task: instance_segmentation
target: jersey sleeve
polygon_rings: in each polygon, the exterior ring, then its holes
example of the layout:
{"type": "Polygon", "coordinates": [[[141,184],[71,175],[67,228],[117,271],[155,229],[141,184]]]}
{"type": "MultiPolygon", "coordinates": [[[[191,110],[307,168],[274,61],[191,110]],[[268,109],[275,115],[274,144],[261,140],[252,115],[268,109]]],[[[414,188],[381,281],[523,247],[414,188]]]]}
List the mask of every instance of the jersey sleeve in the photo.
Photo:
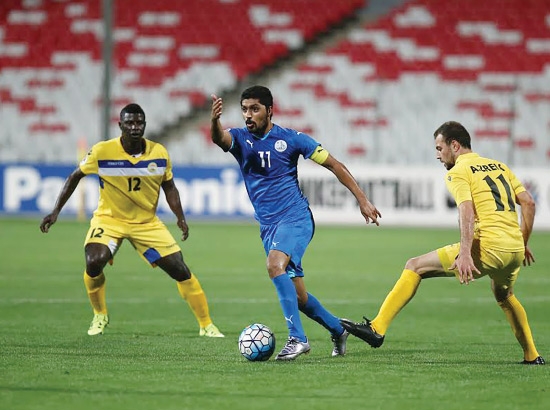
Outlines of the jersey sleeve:
{"type": "MultiPolygon", "coordinates": [[[[296,135],[295,137],[298,142],[298,147],[300,152],[304,158],[309,159],[313,159],[312,156],[320,145],[316,140],[307,134],[298,131],[294,131],[296,135]]],[[[323,160],[323,161],[327,158],[324,158],[323,160]]],[[[328,158],[328,152],[327,155],[328,158]]]]}
{"type": "Polygon", "coordinates": [[[521,193],[527,190],[513,172],[509,169],[508,168],[510,182],[513,190],[516,196],[521,193]]]}
{"type": "Polygon", "coordinates": [[[446,185],[448,190],[453,197],[455,201],[457,206],[466,201],[472,201],[471,187],[466,175],[461,172],[453,172],[454,170],[447,173],[446,180],[446,185]]]}
{"type": "Polygon", "coordinates": [[[245,132],[241,129],[237,128],[229,128],[228,131],[231,135],[232,139],[231,145],[227,152],[230,152],[238,160],[242,155],[241,151],[241,147],[245,144],[246,137],[244,136],[245,132]]]}
{"type": "Polygon", "coordinates": [[[225,130],[228,131],[231,137],[231,144],[228,150],[227,149],[228,152],[233,150],[238,143],[239,139],[238,139],[241,134],[241,130],[237,128],[229,128],[225,130]]]}
{"type": "Polygon", "coordinates": [[[98,174],[98,159],[97,155],[98,155],[99,148],[96,143],[90,150],[81,161],[79,165],[80,170],[86,175],[91,174],[98,174]]]}

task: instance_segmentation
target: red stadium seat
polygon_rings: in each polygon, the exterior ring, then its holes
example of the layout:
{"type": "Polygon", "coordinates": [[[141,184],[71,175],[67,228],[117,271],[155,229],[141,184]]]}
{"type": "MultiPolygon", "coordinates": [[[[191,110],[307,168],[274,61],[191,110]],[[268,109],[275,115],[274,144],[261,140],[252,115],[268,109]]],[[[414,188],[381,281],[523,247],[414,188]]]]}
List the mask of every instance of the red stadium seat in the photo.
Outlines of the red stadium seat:
{"type": "MultiPolygon", "coordinates": [[[[118,0],[114,3],[113,100],[136,101],[142,103],[149,116],[156,119],[150,122],[149,129],[157,132],[181,116],[189,115],[208,101],[210,93],[220,93],[233,89],[237,82],[286,56],[326,29],[353,13],[364,5],[364,0],[337,2],[331,0],[267,1],[245,0],[230,2],[215,0],[169,0],[158,2],[143,0],[118,0]]],[[[66,144],[75,146],[83,131],[90,144],[103,137],[99,135],[101,111],[97,103],[100,96],[102,80],[102,2],[95,0],[30,2],[22,0],[1,0],[0,12],[0,87],[8,92],[6,101],[22,113],[37,112],[45,119],[40,122],[13,122],[20,128],[9,131],[24,138],[47,136],[52,132],[65,133],[66,144]]],[[[115,123],[111,129],[114,135],[118,132],[115,123]]],[[[47,147],[54,155],[57,147],[47,147]]]]}

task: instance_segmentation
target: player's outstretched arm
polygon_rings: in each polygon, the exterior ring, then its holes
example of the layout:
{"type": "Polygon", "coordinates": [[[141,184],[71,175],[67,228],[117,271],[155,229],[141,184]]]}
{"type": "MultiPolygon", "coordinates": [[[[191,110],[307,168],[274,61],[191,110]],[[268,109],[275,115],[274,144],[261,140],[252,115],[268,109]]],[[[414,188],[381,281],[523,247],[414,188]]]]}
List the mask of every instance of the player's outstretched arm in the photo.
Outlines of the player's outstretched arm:
{"type": "Polygon", "coordinates": [[[223,99],[218,97],[212,93],[211,127],[211,138],[213,142],[225,151],[227,151],[231,148],[232,138],[230,133],[222,128],[220,118],[222,114],[223,110],[223,99]]]}
{"type": "Polygon", "coordinates": [[[163,182],[161,186],[165,194],[166,199],[168,204],[170,208],[177,218],[177,225],[182,232],[182,241],[184,241],[188,238],[189,234],[189,229],[185,219],[185,217],[181,203],[179,192],[175,184],[173,179],[163,182]]]}
{"type": "Polygon", "coordinates": [[[534,256],[528,246],[528,241],[530,237],[533,227],[536,209],[536,204],[533,198],[529,192],[525,191],[516,196],[516,202],[521,208],[521,216],[520,220],[521,222],[520,226],[524,241],[525,249],[525,255],[523,263],[524,266],[530,265],[531,263],[535,262],[534,256]]]}
{"type": "Polygon", "coordinates": [[[56,203],[52,212],[44,217],[40,225],[40,229],[43,233],[47,233],[49,229],[57,220],[58,216],[61,211],[63,207],[71,196],[78,185],[79,181],[86,175],[78,167],[66,180],[57,198],[56,203]]]}
{"type": "Polygon", "coordinates": [[[369,200],[366,195],[359,186],[357,182],[346,166],[337,160],[331,155],[329,154],[326,160],[321,165],[333,172],[338,179],[355,197],[360,207],[360,211],[365,219],[367,224],[372,222],[379,226],[378,218],[381,218],[381,214],[373,204],[369,200]]]}

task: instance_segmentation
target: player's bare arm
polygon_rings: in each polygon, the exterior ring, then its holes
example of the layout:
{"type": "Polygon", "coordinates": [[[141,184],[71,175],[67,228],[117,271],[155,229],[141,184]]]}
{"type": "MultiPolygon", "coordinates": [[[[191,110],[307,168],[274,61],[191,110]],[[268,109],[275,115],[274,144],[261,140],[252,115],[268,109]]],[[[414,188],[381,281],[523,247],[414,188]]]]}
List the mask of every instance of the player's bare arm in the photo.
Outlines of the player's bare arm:
{"type": "Polygon", "coordinates": [[[459,274],[459,280],[461,284],[469,284],[469,282],[474,281],[474,271],[479,275],[481,274],[477,267],[475,265],[471,253],[474,236],[475,218],[475,213],[472,201],[464,201],[458,206],[459,214],[460,242],[460,250],[458,255],[450,269],[452,270],[456,269],[459,274]]]}
{"type": "Polygon", "coordinates": [[[528,191],[524,191],[516,196],[516,201],[519,206],[520,204],[521,210],[520,227],[523,237],[525,248],[525,257],[523,263],[524,266],[528,266],[535,261],[534,256],[528,246],[528,241],[530,237],[533,227],[536,209],[536,205],[534,199],[528,191]]]}
{"type": "Polygon", "coordinates": [[[52,212],[44,217],[40,225],[40,229],[43,233],[47,233],[49,229],[57,220],[59,214],[64,206],[71,196],[78,185],[80,180],[86,175],[78,167],[66,180],[63,187],[58,196],[56,203],[52,212]]]}
{"type": "Polygon", "coordinates": [[[181,203],[179,192],[175,184],[173,179],[163,182],[161,186],[165,194],[166,199],[168,204],[170,208],[177,218],[177,225],[182,232],[182,241],[184,241],[188,238],[189,234],[189,229],[185,219],[185,217],[181,203]]]}
{"type": "Polygon", "coordinates": [[[222,98],[217,97],[216,95],[212,94],[211,128],[211,138],[213,142],[225,151],[229,150],[231,146],[232,140],[231,134],[227,131],[223,129],[220,119],[223,111],[223,102],[222,98]]]}
{"type": "Polygon", "coordinates": [[[321,165],[331,171],[337,178],[355,197],[359,205],[361,213],[365,219],[367,224],[372,222],[379,226],[378,218],[380,218],[381,214],[373,204],[369,200],[357,183],[357,182],[345,165],[338,161],[333,156],[329,154],[326,160],[321,165]]]}

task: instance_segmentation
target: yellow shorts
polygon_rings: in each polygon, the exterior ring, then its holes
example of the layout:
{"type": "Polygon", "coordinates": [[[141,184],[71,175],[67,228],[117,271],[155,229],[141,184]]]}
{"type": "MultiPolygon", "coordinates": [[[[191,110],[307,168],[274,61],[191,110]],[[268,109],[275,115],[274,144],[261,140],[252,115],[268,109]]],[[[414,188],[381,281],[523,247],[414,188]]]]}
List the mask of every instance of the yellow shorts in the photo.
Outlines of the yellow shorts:
{"type": "MultiPolygon", "coordinates": [[[[488,275],[496,284],[507,288],[513,285],[517,278],[521,266],[524,259],[524,251],[510,252],[512,251],[500,251],[481,247],[479,240],[474,240],[472,247],[472,257],[475,265],[481,273],[481,275],[474,274],[475,278],[488,275]]],[[[458,271],[449,269],[452,264],[458,255],[460,248],[460,244],[456,243],[437,249],[437,253],[441,263],[445,271],[458,277],[458,271]]]]}
{"type": "Polygon", "coordinates": [[[127,239],[146,262],[154,266],[156,261],[165,256],[181,251],[179,246],[167,228],[158,217],[149,223],[135,224],[125,223],[109,217],[93,217],[90,222],[90,227],[86,237],[84,245],[91,243],[100,243],[106,245],[111,251],[112,256],[114,257],[124,239],[127,239]]]}

